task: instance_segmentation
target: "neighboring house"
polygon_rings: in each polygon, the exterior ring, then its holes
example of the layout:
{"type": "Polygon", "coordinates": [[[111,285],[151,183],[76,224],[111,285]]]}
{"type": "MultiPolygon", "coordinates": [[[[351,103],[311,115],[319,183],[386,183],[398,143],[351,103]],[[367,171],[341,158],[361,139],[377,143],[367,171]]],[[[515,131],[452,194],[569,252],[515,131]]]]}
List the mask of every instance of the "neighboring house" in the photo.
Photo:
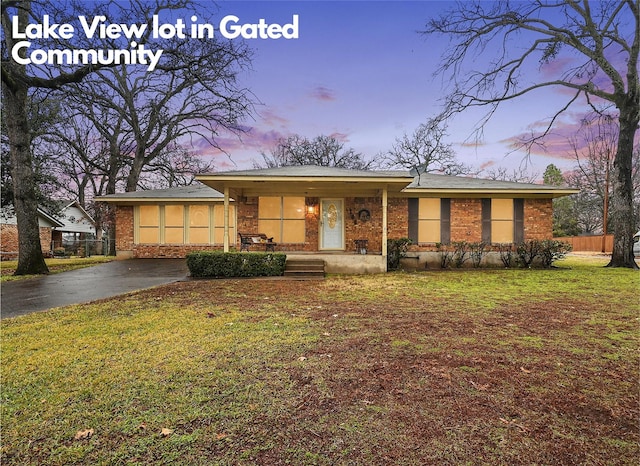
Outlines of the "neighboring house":
{"type": "Polygon", "coordinates": [[[579,192],[569,188],[429,174],[415,176],[400,171],[363,171],[317,166],[288,167],[203,174],[195,178],[203,184],[190,187],[116,194],[99,198],[116,206],[116,250],[120,257],[184,257],[188,251],[207,249],[240,250],[238,233],[264,233],[277,243],[276,251],[285,251],[289,257],[314,255],[324,260],[327,272],[381,272],[386,270],[387,239],[409,237],[414,241],[410,251],[421,265],[436,248],[436,243],[466,242],[515,243],[532,239],[550,239],[552,235],[552,199],[579,192]]]}
{"type": "Polygon", "coordinates": [[[84,239],[89,235],[96,235],[96,224],[92,217],[88,214],[78,201],[57,201],[58,213],[56,217],[62,222],[62,226],[59,226],[54,229],[52,239],[55,247],[63,247],[67,243],[76,243],[84,239]]]}
{"type": "MultiPolygon", "coordinates": [[[[17,224],[17,220],[13,208],[4,208],[0,210],[0,260],[15,260],[18,256],[19,245],[17,224]]],[[[44,254],[49,255],[52,249],[52,236],[54,228],[61,227],[65,225],[58,219],[38,207],[37,211],[40,234],[41,247],[44,254]]]]}

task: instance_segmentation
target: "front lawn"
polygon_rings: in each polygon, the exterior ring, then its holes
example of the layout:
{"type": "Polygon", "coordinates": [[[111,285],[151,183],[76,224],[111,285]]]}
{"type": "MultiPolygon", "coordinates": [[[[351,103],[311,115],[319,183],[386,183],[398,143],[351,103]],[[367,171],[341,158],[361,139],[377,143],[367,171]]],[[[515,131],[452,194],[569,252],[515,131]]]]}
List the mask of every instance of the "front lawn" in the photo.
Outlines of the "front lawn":
{"type": "MultiPolygon", "coordinates": [[[[50,273],[58,273],[87,267],[114,260],[115,256],[93,256],[82,258],[78,257],[60,258],[52,258],[44,259],[49,269],[50,273]]],[[[26,275],[14,276],[13,274],[17,268],[18,261],[0,261],[0,282],[25,279],[34,277],[34,275],[26,275]]]]}
{"type": "Polygon", "coordinates": [[[601,268],[607,259],[589,263],[573,258],[562,261],[558,270],[459,270],[365,276],[332,276],[324,281],[243,280],[193,281],[168,285],[88,305],[73,306],[1,321],[2,429],[2,465],[283,465],[455,465],[464,464],[517,465],[635,465],[639,456],[639,272],[601,268]]]}

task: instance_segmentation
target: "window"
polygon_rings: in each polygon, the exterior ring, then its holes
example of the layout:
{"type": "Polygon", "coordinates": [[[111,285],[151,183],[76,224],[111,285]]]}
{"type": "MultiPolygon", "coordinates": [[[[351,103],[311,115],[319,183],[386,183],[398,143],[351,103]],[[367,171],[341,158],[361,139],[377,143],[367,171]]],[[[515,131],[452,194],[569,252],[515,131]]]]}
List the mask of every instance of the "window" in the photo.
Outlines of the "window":
{"type": "Polygon", "coordinates": [[[210,230],[209,207],[208,205],[189,205],[189,231],[188,235],[190,244],[208,244],[210,241],[210,230]]]}
{"type": "Polygon", "coordinates": [[[153,243],[151,244],[159,243],[159,227],[160,223],[159,206],[155,205],[143,205],[139,207],[139,242],[142,243],[153,243]]]}
{"type": "Polygon", "coordinates": [[[164,208],[164,243],[173,244],[184,244],[184,205],[166,205],[164,208]]]}
{"type": "Polygon", "coordinates": [[[491,243],[521,243],[524,239],[524,199],[482,199],[482,236],[484,242],[491,243]]]}
{"type": "Polygon", "coordinates": [[[284,243],[305,243],[305,197],[260,197],[258,205],[258,227],[260,232],[265,234],[269,237],[273,237],[275,242],[284,243]]]}
{"type": "Polygon", "coordinates": [[[430,198],[420,198],[418,199],[409,199],[409,237],[415,243],[443,243],[448,244],[450,240],[450,199],[430,198]]]}
{"type": "MultiPolygon", "coordinates": [[[[141,244],[223,244],[224,236],[224,206],[220,204],[214,205],[204,204],[192,205],[168,204],[166,205],[145,205],[139,206],[134,210],[136,218],[137,229],[136,243],[141,244]]],[[[236,229],[235,206],[229,205],[229,232],[231,244],[235,241],[236,229]]]]}
{"type": "Polygon", "coordinates": [[[436,243],[440,242],[440,199],[422,198],[419,199],[418,220],[418,243],[436,243]]]}
{"type": "Polygon", "coordinates": [[[493,243],[512,243],[514,240],[514,218],[513,199],[491,199],[491,238],[493,243]]]}

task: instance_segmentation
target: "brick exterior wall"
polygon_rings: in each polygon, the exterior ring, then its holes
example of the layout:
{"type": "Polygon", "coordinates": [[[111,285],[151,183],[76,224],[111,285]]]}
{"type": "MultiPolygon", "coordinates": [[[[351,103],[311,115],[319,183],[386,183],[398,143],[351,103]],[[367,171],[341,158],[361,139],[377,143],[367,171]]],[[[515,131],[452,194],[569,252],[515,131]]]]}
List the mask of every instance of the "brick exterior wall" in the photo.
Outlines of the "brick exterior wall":
{"type": "Polygon", "coordinates": [[[451,210],[450,214],[451,224],[451,242],[465,241],[470,242],[478,242],[482,241],[482,203],[481,199],[454,199],[451,199],[451,210]]]}
{"type": "Polygon", "coordinates": [[[186,244],[188,245],[138,245],[133,245],[133,257],[138,258],[185,258],[189,252],[202,251],[222,250],[223,246],[195,245],[186,244]]]}
{"type": "Polygon", "coordinates": [[[525,199],[524,204],[524,237],[525,241],[535,239],[539,240],[550,239],[553,237],[553,208],[552,199],[525,199]]]}
{"type": "Polygon", "coordinates": [[[388,198],[387,215],[387,228],[388,233],[387,235],[389,239],[396,239],[408,237],[408,200],[405,198],[388,198]]]}
{"type": "Polygon", "coordinates": [[[16,260],[19,247],[17,225],[13,224],[0,224],[0,260],[16,260]]]}
{"type": "Polygon", "coordinates": [[[116,250],[119,253],[123,253],[132,252],[134,248],[134,221],[133,206],[116,206],[116,230],[115,234],[116,250]]]}
{"type": "MultiPolygon", "coordinates": [[[[0,260],[16,260],[18,257],[19,244],[17,224],[0,224],[0,260]]],[[[47,257],[50,253],[51,249],[52,233],[53,231],[51,227],[39,227],[39,233],[42,251],[47,257]]]]}
{"type": "MultiPolygon", "coordinates": [[[[241,199],[237,206],[237,231],[244,233],[258,233],[258,197],[247,197],[249,198],[241,199]]],[[[239,238],[235,238],[236,244],[239,242],[239,238]]]]}
{"type": "MultiPolygon", "coordinates": [[[[460,199],[452,198],[450,215],[451,223],[451,242],[465,241],[470,242],[482,242],[482,199],[460,199]]],[[[549,239],[553,237],[552,199],[524,199],[524,241],[539,239],[537,240],[549,239]]],[[[409,251],[435,251],[436,247],[432,245],[412,245],[409,251]]],[[[402,237],[389,234],[389,238],[402,237]]]]}
{"type": "MultiPolygon", "coordinates": [[[[345,209],[345,252],[356,252],[355,239],[368,239],[368,252],[374,254],[381,254],[382,208],[381,199],[377,197],[345,197],[344,201],[345,209]],[[370,220],[362,221],[357,215],[363,209],[370,211],[370,220]]],[[[202,250],[223,249],[220,245],[213,246],[199,245],[140,245],[134,244],[133,206],[117,206],[116,211],[116,249],[121,254],[142,258],[162,257],[173,258],[183,258],[189,251],[202,250]]],[[[482,204],[480,199],[455,199],[451,200],[451,241],[481,242],[482,238],[482,227],[481,222],[482,204]]],[[[552,199],[524,199],[524,227],[525,239],[552,239],[552,199]]],[[[388,239],[408,237],[408,200],[404,198],[388,198],[388,239]]],[[[237,231],[242,232],[258,233],[258,197],[241,198],[237,204],[237,231]]],[[[276,251],[319,252],[319,219],[317,215],[307,214],[305,218],[306,236],[304,243],[278,245],[276,251]]],[[[435,251],[435,245],[412,245],[410,251],[435,251]]],[[[319,198],[306,198],[306,205],[319,205],[319,198]]],[[[239,250],[239,237],[231,238],[230,246],[239,250]]],[[[49,245],[51,232],[43,243],[43,249],[49,245]]],[[[3,251],[7,251],[5,245],[3,228],[3,251]]]]}
{"type": "Polygon", "coordinates": [[[40,236],[41,249],[43,253],[47,254],[51,251],[52,233],[53,229],[50,227],[39,227],[40,232],[39,236],[40,236]]]}
{"type": "Polygon", "coordinates": [[[368,251],[372,253],[381,253],[382,207],[380,198],[358,198],[345,198],[345,248],[347,252],[356,252],[356,247],[355,240],[364,239],[368,240],[368,251]],[[364,209],[370,211],[370,219],[366,221],[360,220],[358,216],[359,212],[364,209]]]}

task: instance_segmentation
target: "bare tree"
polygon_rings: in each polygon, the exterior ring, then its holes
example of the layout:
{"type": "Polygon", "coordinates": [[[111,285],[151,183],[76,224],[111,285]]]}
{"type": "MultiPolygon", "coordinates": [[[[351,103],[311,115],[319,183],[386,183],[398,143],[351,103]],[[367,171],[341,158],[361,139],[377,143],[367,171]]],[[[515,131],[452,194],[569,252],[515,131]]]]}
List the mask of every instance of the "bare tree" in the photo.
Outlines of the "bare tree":
{"type": "Polygon", "coordinates": [[[457,160],[451,144],[444,141],[448,135],[446,123],[438,118],[430,118],[424,123],[420,124],[411,135],[405,134],[396,140],[391,150],[383,156],[383,164],[387,167],[412,169],[420,173],[426,173],[435,172],[450,175],[468,174],[472,170],[457,160]]]}
{"type": "MultiPolygon", "coordinates": [[[[114,229],[111,227],[113,218],[112,207],[93,201],[98,196],[115,192],[117,185],[124,186],[130,158],[119,156],[130,152],[125,138],[119,139],[106,129],[107,121],[103,122],[105,126],[96,127],[90,119],[84,117],[83,113],[91,113],[90,109],[75,110],[71,105],[66,105],[58,123],[46,137],[51,150],[49,154],[53,161],[53,171],[61,183],[61,192],[65,192],[72,198],[77,199],[81,206],[90,213],[96,224],[97,239],[101,239],[103,230],[107,228],[111,238],[108,254],[115,255],[114,229]]],[[[118,133],[118,122],[112,120],[114,131],[118,133]]]]}
{"type": "MultiPolygon", "coordinates": [[[[614,168],[613,164],[618,142],[619,130],[617,120],[609,115],[605,114],[590,115],[583,120],[580,130],[574,135],[569,140],[575,162],[575,169],[569,176],[569,182],[575,187],[581,190],[580,195],[575,196],[579,221],[587,233],[594,233],[601,229],[604,235],[608,233],[610,224],[615,229],[609,210],[610,200],[615,197],[616,184],[611,183],[614,168]]],[[[632,156],[631,178],[634,195],[632,203],[636,218],[640,193],[640,146],[636,146],[632,156]]]]}
{"type": "MultiPolygon", "coordinates": [[[[126,147],[127,139],[122,133],[120,143],[126,146],[111,145],[110,141],[114,136],[98,130],[92,121],[77,114],[68,114],[46,138],[50,156],[52,172],[59,181],[59,189],[78,201],[92,216],[96,223],[96,232],[98,240],[102,238],[102,231],[106,229],[110,238],[111,254],[115,254],[113,215],[109,206],[95,201],[96,197],[115,192],[117,186],[124,189],[130,168],[132,158],[124,155],[132,152],[126,147]]],[[[194,174],[213,170],[213,165],[198,157],[176,143],[171,143],[149,164],[144,167],[138,183],[142,189],[149,189],[188,185],[194,180],[194,174]]]]}
{"type": "Polygon", "coordinates": [[[130,137],[131,152],[119,155],[130,159],[125,191],[136,191],[141,174],[176,141],[202,138],[211,146],[217,147],[216,137],[221,129],[241,133],[240,120],[252,112],[253,102],[249,91],[237,85],[237,74],[249,65],[250,50],[242,42],[223,41],[212,38],[199,40],[191,39],[187,42],[170,41],[163,45],[165,63],[160,64],[154,72],[119,66],[99,71],[90,78],[67,89],[66,96],[78,109],[93,108],[88,116],[103,133],[108,132],[118,138],[130,137]],[[118,121],[119,134],[114,134],[114,121],[118,121]]]}
{"type": "MultiPolygon", "coordinates": [[[[31,136],[30,140],[33,165],[33,174],[35,182],[34,188],[38,205],[47,211],[55,214],[58,206],[52,199],[55,192],[60,188],[61,184],[53,171],[55,167],[50,157],[50,147],[46,140],[46,134],[55,126],[60,114],[60,107],[59,102],[39,99],[32,96],[27,101],[27,113],[29,117],[31,136]]],[[[6,129],[4,117],[0,126],[1,144],[1,195],[0,204],[4,207],[14,208],[14,190],[12,172],[12,162],[10,154],[10,143],[6,129]]],[[[2,112],[4,115],[4,102],[2,102],[2,112]]]]}
{"type": "Polygon", "coordinates": [[[538,180],[539,174],[534,172],[534,173],[528,172],[527,168],[523,167],[514,168],[510,171],[505,167],[499,167],[495,168],[489,169],[484,177],[491,180],[509,181],[513,182],[530,183],[534,183],[538,180]]]}
{"type": "Polygon", "coordinates": [[[92,201],[95,197],[106,194],[114,194],[118,188],[124,188],[133,158],[134,141],[123,114],[111,108],[99,105],[100,100],[114,101],[116,97],[112,89],[104,88],[100,98],[93,102],[76,100],[65,91],[60,94],[67,104],[65,108],[65,117],[51,137],[59,146],[58,157],[60,176],[69,180],[68,186],[72,191],[76,191],[82,205],[87,207],[92,206],[91,210],[99,232],[106,225],[108,232],[110,249],[107,253],[115,256],[115,228],[112,228],[115,218],[114,206],[110,205],[103,206],[92,201]],[[88,202],[83,201],[88,196],[88,202]]]}
{"type": "Polygon", "coordinates": [[[559,115],[581,98],[600,112],[603,106],[615,107],[620,128],[617,149],[613,164],[612,183],[614,187],[611,217],[615,230],[614,247],[609,266],[638,268],[633,259],[632,241],[635,225],[632,203],[633,193],[631,170],[634,139],[640,118],[640,85],[638,77],[638,57],[640,49],[640,11],[637,0],[605,1],[595,3],[573,0],[553,2],[537,0],[529,2],[462,2],[439,18],[428,21],[424,34],[443,34],[453,38],[454,43],[445,53],[439,72],[452,77],[453,91],[447,96],[444,117],[474,107],[488,108],[479,128],[493,115],[500,104],[547,87],[561,87],[572,91],[572,95],[551,117],[546,130],[527,141],[532,144],[544,137],[554,125],[559,115]],[[530,74],[533,66],[552,62],[565,54],[576,58],[575,65],[551,79],[541,77],[535,81],[530,74]],[[481,60],[488,65],[484,71],[478,71],[476,67],[481,60]],[[512,37],[523,47],[513,47],[512,37]],[[467,72],[466,64],[474,64],[467,72]]]}
{"type": "Polygon", "coordinates": [[[212,161],[208,161],[176,143],[171,143],[155,159],[144,167],[138,182],[138,186],[142,189],[157,189],[191,185],[193,183],[196,174],[212,172],[214,169],[214,165],[212,161]]]}
{"type": "MultiPolygon", "coordinates": [[[[18,229],[18,262],[15,275],[48,273],[48,269],[42,254],[37,213],[37,181],[34,175],[31,141],[30,123],[27,109],[30,90],[36,89],[56,89],[74,82],[79,82],[88,75],[100,69],[102,65],[60,65],[54,66],[18,63],[12,53],[17,42],[18,32],[23,33],[31,20],[41,23],[44,15],[49,14],[60,23],[75,23],[79,31],[78,14],[94,17],[96,12],[103,13],[107,11],[112,15],[149,24],[153,15],[165,10],[185,7],[185,1],[156,0],[152,3],[133,0],[124,6],[110,1],[90,3],[79,0],[18,0],[10,1],[4,0],[0,5],[0,12],[2,16],[2,94],[7,135],[9,140],[14,200],[18,229]]],[[[76,39],[53,38],[31,40],[31,46],[38,49],[113,48],[113,44],[97,38],[81,43],[76,39]]],[[[23,59],[26,55],[26,49],[22,48],[17,52],[23,59]]],[[[148,42],[149,33],[142,38],[142,42],[148,42]]]]}
{"type": "MultiPolygon", "coordinates": [[[[123,107],[126,112],[105,126],[115,125],[130,131],[134,156],[128,174],[127,189],[134,190],[144,165],[154,158],[174,139],[196,131],[211,142],[221,121],[233,130],[239,117],[247,112],[250,106],[246,93],[234,86],[239,63],[247,59],[244,47],[230,44],[220,45],[217,40],[202,40],[154,39],[151,35],[151,18],[166,11],[190,8],[205,22],[210,3],[199,4],[191,0],[132,0],[124,4],[107,0],[90,3],[79,0],[2,0],[2,15],[3,44],[2,53],[2,85],[4,113],[10,145],[13,188],[19,235],[19,261],[15,274],[48,273],[41,251],[36,211],[37,205],[30,141],[29,119],[25,109],[29,93],[34,89],[57,90],[91,77],[94,83],[102,79],[104,85],[112,84],[113,92],[93,93],[93,97],[101,97],[103,105],[105,96],[128,98],[125,91],[142,87],[150,93],[139,100],[130,98],[123,107]],[[110,65],[25,65],[14,60],[12,52],[16,43],[11,18],[18,17],[18,30],[23,33],[30,20],[40,22],[46,13],[60,23],[75,24],[77,30],[82,30],[78,20],[81,15],[91,18],[106,13],[111,22],[146,24],[147,28],[137,42],[149,50],[164,49],[156,70],[159,74],[151,76],[144,65],[123,66],[109,73],[110,65]],[[180,102],[207,107],[209,98],[219,105],[209,114],[201,113],[170,121],[171,117],[188,109],[180,102]]],[[[99,38],[97,34],[92,38],[82,37],[32,40],[32,47],[43,49],[99,49],[130,48],[129,39],[99,38]]],[[[111,158],[121,157],[122,142],[118,131],[107,130],[111,158]]],[[[111,160],[108,191],[115,189],[117,161],[111,160]]],[[[23,47],[20,52],[24,58],[26,51],[23,47]]]]}
{"type": "Polygon", "coordinates": [[[343,143],[334,137],[321,135],[312,140],[298,135],[294,135],[282,140],[271,150],[271,154],[262,153],[263,163],[253,161],[256,168],[272,168],[285,166],[308,165],[326,166],[344,168],[364,170],[369,170],[373,162],[364,160],[363,155],[350,148],[345,148],[343,143]]]}
{"type": "Polygon", "coordinates": [[[106,193],[107,181],[111,172],[120,172],[120,167],[113,171],[110,167],[111,160],[109,156],[110,145],[108,139],[104,138],[89,120],[80,117],[69,107],[65,106],[59,122],[46,136],[53,164],[53,170],[56,176],[62,183],[62,190],[77,200],[85,208],[86,202],[96,196],[106,193]]]}

